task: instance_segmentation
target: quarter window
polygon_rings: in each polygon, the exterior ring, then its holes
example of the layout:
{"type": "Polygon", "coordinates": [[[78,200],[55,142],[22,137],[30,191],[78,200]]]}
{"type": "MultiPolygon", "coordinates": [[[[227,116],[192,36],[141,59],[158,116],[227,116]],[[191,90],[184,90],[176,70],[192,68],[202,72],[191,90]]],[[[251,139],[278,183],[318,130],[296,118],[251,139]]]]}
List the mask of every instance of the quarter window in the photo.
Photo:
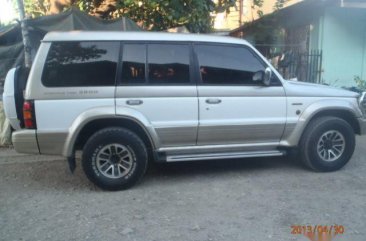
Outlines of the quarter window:
{"type": "Polygon", "coordinates": [[[258,71],[265,69],[264,65],[253,55],[253,53],[246,48],[242,47],[228,46],[197,45],[195,48],[199,63],[199,68],[201,79],[203,84],[220,85],[257,85],[259,84],[253,81],[253,75],[258,71]]]}
{"type": "Polygon", "coordinates": [[[42,77],[42,83],[48,87],[66,87],[89,86],[114,86],[117,66],[119,47],[119,42],[54,42],[51,46],[46,61],[42,77]]]}
{"type": "Polygon", "coordinates": [[[149,84],[185,84],[190,83],[189,67],[190,61],[190,53],[188,45],[168,44],[148,44],[148,62],[149,84]]]}

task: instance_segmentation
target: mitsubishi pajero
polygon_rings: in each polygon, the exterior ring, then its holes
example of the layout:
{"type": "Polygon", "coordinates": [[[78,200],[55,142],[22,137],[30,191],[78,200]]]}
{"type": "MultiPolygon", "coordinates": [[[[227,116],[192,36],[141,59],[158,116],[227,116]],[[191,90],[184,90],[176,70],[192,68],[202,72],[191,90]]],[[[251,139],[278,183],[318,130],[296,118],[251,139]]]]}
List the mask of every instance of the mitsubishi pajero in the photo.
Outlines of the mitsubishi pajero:
{"type": "Polygon", "coordinates": [[[361,135],[366,133],[366,98],[356,93],[327,86],[285,80],[257,50],[244,40],[235,38],[205,35],[138,32],[54,32],[46,35],[40,46],[29,74],[22,68],[11,69],[7,75],[3,97],[6,115],[14,129],[12,139],[16,152],[61,155],[68,159],[72,170],[75,166],[75,151],[82,151],[82,165],[87,177],[102,189],[117,190],[129,188],[143,176],[149,162],[171,162],[237,158],[282,156],[294,149],[298,150],[299,156],[308,167],[317,171],[325,172],[338,170],[350,160],[355,148],[355,134],[361,135]]]}

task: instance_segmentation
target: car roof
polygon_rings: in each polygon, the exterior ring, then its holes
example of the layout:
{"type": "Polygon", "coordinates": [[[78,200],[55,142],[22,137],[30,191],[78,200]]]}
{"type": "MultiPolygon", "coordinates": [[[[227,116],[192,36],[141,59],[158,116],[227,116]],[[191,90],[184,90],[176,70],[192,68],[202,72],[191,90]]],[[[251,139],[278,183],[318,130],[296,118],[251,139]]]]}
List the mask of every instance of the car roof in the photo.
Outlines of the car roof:
{"type": "Polygon", "coordinates": [[[231,37],[214,35],[204,34],[178,33],[152,32],[127,32],[105,31],[71,31],[67,32],[50,32],[45,35],[43,41],[47,42],[60,41],[156,41],[193,42],[203,42],[224,43],[248,45],[248,42],[242,39],[231,37]]]}

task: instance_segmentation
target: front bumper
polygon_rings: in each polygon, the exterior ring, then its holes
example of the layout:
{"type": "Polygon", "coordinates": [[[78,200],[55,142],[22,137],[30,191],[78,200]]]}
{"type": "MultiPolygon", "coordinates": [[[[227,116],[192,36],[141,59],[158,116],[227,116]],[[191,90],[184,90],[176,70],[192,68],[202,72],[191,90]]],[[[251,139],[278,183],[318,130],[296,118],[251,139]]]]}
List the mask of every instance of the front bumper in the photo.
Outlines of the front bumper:
{"type": "Polygon", "coordinates": [[[12,142],[16,152],[21,153],[39,154],[40,152],[39,151],[36,134],[36,130],[19,130],[12,133],[12,142]]]}
{"type": "Polygon", "coordinates": [[[366,135],[366,118],[358,118],[358,120],[360,128],[360,134],[362,135],[366,135]]]}

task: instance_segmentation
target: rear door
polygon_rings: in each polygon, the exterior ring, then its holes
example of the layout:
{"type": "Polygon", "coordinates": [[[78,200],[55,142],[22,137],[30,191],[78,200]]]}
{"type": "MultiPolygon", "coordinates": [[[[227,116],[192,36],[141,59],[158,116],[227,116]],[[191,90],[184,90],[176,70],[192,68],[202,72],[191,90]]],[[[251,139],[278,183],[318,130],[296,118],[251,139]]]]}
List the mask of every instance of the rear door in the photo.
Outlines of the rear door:
{"type": "Polygon", "coordinates": [[[279,141],[283,132],[286,120],[286,99],[284,90],[279,80],[273,75],[273,82],[271,86],[265,86],[261,83],[253,82],[253,75],[258,71],[264,70],[267,66],[250,48],[243,46],[197,44],[195,47],[199,68],[200,82],[198,86],[199,100],[199,118],[198,145],[225,144],[246,144],[263,145],[264,144],[273,145],[279,141]]]}
{"type": "Polygon", "coordinates": [[[196,145],[198,122],[198,105],[197,88],[192,77],[193,72],[190,64],[192,48],[190,44],[186,43],[129,43],[127,42],[123,44],[122,53],[122,64],[120,82],[116,90],[116,111],[117,115],[123,115],[129,112],[137,113],[147,120],[156,133],[160,142],[157,144],[161,147],[196,145]]]}

